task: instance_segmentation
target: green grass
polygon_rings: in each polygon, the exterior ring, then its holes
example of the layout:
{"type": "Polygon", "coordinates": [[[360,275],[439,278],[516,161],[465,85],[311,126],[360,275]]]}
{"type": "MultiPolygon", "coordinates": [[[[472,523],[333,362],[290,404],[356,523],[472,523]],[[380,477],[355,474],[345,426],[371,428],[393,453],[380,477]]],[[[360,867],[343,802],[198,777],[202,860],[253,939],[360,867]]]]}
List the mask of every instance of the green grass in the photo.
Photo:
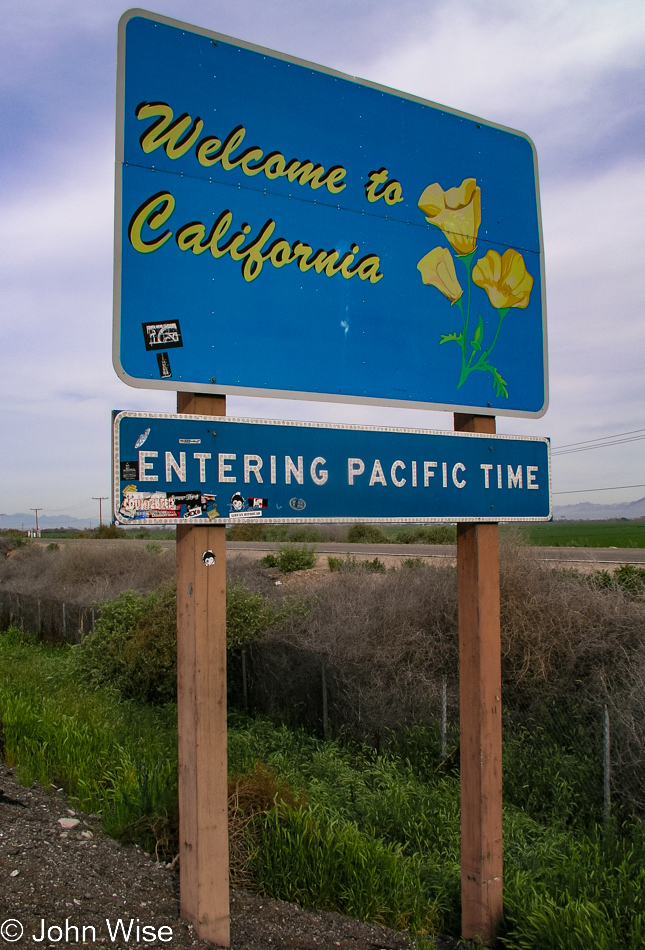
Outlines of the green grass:
{"type": "MultiPolygon", "coordinates": [[[[293,789],[291,801],[255,815],[252,866],[256,887],[266,894],[426,933],[459,933],[459,779],[456,771],[438,769],[440,754],[436,730],[411,729],[384,753],[336,740],[323,741],[299,731],[234,713],[229,715],[229,771],[236,778],[257,774],[258,763],[284,787],[293,789]]],[[[603,828],[593,823],[593,808],[585,806],[586,787],[593,781],[584,759],[542,737],[534,744],[532,735],[517,734],[506,741],[504,832],[506,917],[502,943],[512,950],[635,950],[642,947],[645,934],[645,830],[642,825],[603,828]]],[[[157,709],[120,701],[112,690],[83,691],[76,681],[73,649],[39,647],[18,630],[0,634],[0,718],[5,758],[17,767],[21,781],[62,784],[82,809],[101,812],[108,832],[171,855],[176,831],[176,707],[157,709]]]]}
{"type": "MultiPolygon", "coordinates": [[[[645,547],[645,521],[617,522],[556,522],[525,524],[520,525],[521,534],[529,544],[537,546],[641,548],[645,547]]],[[[513,526],[506,527],[502,526],[501,532],[514,532],[518,530],[513,526]]]]}

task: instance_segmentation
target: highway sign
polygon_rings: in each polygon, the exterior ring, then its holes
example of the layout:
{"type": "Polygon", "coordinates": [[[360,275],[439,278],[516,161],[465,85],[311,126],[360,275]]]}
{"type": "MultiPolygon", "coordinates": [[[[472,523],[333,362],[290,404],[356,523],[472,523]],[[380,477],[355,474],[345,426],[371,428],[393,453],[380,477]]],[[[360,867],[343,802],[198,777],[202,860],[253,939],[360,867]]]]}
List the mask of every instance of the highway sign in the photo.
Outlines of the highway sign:
{"type": "Polygon", "coordinates": [[[164,17],[132,9],[121,18],[119,33],[114,364],[121,379],[134,386],[198,392],[292,397],[526,416],[542,416],[547,404],[545,301],[536,156],[526,135],[427,101],[164,17]]]}
{"type": "Polygon", "coordinates": [[[255,420],[193,415],[150,414],[126,411],[113,414],[113,491],[115,520],[121,524],[217,524],[247,521],[269,523],[362,522],[480,522],[545,521],[551,517],[549,444],[547,439],[509,436],[255,420]]]}

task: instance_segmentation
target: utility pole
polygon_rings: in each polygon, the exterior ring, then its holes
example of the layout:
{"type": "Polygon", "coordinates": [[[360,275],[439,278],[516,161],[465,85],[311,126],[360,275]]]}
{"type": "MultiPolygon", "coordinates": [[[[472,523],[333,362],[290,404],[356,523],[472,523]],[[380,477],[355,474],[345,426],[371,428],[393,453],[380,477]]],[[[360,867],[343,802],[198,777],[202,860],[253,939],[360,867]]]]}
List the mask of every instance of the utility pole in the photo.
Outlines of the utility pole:
{"type": "Polygon", "coordinates": [[[92,496],[92,500],[99,500],[99,526],[102,526],[102,500],[108,500],[108,496],[92,496]]]}
{"type": "Polygon", "coordinates": [[[41,507],[37,508],[31,508],[29,509],[35,511],[36,529],[36,537],[39,537],[38,512],[44,509],[41,507]]]}

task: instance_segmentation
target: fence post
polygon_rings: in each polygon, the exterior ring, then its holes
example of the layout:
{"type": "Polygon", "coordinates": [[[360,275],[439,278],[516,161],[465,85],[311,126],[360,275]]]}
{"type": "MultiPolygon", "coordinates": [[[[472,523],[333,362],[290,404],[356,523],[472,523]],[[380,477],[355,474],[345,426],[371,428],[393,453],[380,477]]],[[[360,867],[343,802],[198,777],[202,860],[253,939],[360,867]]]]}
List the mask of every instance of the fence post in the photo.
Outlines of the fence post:
{"type": "Polygon", "coordinates": [[[610,818],[611,801],[610,794],[610,721],[607,703],[604,705],[603,728],[603,763],[604,807],[604,822],[609,824],[610,818]]]}
{"type": "Polygon", "coordinates": [[[446,759],[447,751],[447,678],[446,674],[442,674],[441,691],[441,752],[442,760],[446,759]]]}
{"type": "Polygon", "coordinates": [[[38,632],[40,633],[42,632],[41,615],[41,605],[40,596],[37,599],[37,622],[38,632]]]}
{"type": "Polygon", "coordinates": [[[324,739],[328,739],[328,697],[327,690],[326,667],[326,655],[322,653],[321,675],[322,697],[323,721],[323,735],[324,739]]]}
{"type": "Polygon", "coordinates": [[[93,606],[91,609],[91,617],[92,633],[94,633],[95,629],[95,612],[93,606]]]}
{"type": "Polygon", "coordinates": [[[66,637],[66,609],[65,602],[63,602],[62,605],[62,623],[63,635],[65,639],[66,637]]]}

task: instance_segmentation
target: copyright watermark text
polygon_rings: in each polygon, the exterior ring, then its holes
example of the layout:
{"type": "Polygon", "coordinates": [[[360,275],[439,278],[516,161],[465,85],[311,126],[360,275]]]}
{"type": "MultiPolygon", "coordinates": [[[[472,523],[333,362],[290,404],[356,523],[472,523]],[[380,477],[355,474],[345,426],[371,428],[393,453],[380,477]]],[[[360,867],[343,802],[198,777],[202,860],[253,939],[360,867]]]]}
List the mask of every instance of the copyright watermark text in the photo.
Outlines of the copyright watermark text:
{"type": "MultiPolygon", "coordinates": [[[[119,919],[115,920],[105,919],[106,930],[104,935],[97,938],[97,928],[92,925],[71,925],[68,917],[61,923],[50,923],[42,918],[36,932],[26,937],[36,944],[49,943],[69,943],[90,944],[99,940],[104,943],[106,935],[110,942],[122,941],[128,943],[136,943],[149,944],[157,942],[167,943],[173,939],[173,932],[170,926],[156,926],[144,923],[138,918],[119,919]]],[[[12,943],[21,939],[24,935],[24,927],[19,920],[11,918],[0,924],[0,936],[5,942],[12,943]]]]}

